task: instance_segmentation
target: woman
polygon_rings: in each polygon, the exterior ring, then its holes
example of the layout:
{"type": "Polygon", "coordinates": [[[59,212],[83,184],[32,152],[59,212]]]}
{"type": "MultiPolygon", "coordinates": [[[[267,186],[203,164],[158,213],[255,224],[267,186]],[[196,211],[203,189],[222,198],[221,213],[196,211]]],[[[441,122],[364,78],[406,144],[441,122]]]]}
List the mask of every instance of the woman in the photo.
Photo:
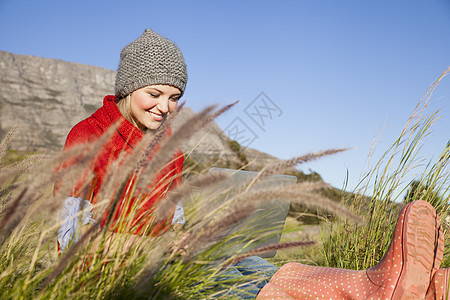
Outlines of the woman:
{"type": "MultiPolygon", "coordinates": [[[[93,214],[89,209],[96,200],[110,167],[125,153],[130,153],[147,134],[152,134],[158,129],[169,114],[174,112],[185,90],[187,79],[186,66],[181,52],[174,43],[150,30],[146,30],[140,37],[122,49],[115,85],[115,95],[105,97],[101,108],[88,118],[75,125],[67,137],[65,149],[97,140],[113,129],[112,134],[99,152],[92,167],[95,175],[92,185],[87,187],[82,183],[75,186],[70,197],[66,199],[62,218],[66,221],[58,232],[58,240],[62,250],[79,238],[79,227],[93,223],[93,214]],[[79,218],[70,218],[83,206],[88,213],[83,214],[79,225],[79,218]]],[[[279,270],[264,260],[256,257],[244,259],[228,270],[218,276],[218,281],[222,278],[230,279],[256,273],[265,274],[266,280],[250,283],[233,295],[238,298],[267,298],[364,299],[369,298],[398,299],[402,298],[415,299],[439,299],[447,293],[448,270],[438,268],[443,255],[443,239],[441,226],[433,208],[425,201],[416,201],[405,206],[401,212],[389,250],[379,265],[364,271],[357,271],[307,266],[294,263],[287,264],[279,270]]],[[[146,223],[155,204],[180,182],[184,158],[179,150],[171,160],[157,175],[153,183],[154,191],[150,197],[142,199],[137,212],[133,217],[132,234],[156,234],[175,222],[184,223],[182,206],[177,207],[175,215],[149,229],[146,223]]],[[[115,220],[129,213],[129,209],[121,209],[115,216],[115,220]]],[[[113,221],[112,230],[117,231],[113,221]]],[[[101,225],[105,225],[105,217],[101,225]]]]}
{"type": "MultiPolygon", "coordinates": [[[[93,166],[94,179],[88,187],[82,179],[73,189],[72,196],[66,199],[62,218],[67,220],[60,229],[58,233],[58,242],[63,251],[69,243],[77,241],[79,237],[77,218],[72,217],[82,205],[85,211],[89,211],[89,207],[97,202],[97,196],[111,167],[123,153],[130,153],[142,140],[146,134],[153,134],[167,117],[176,110],[179,100],[184,92],[187,81],[187,70],[182,54],[176,45],[167,39],[150,30],[145,30],[142,36],[125,47],[121,52],[120,63],[117,71],[114,96],[106,96],[103,101],[103,106],[92,115],[74,126],[68,135],[65,145],[66,150],[76,145],[90,143],[105,135],[112,126],[116,127],[96,157],[93,166]]],[[[155,192],[141,202],[132,224],[134,233],[141,234],[146,230],[146,221],[153,206],[170,190],[180,184],[184,160],[182,152],[178,151],[170,162],[162,171],[158,173],[153,181],[155,192]]],[[[177,206],[175,218],[158,223],[152,230],[154,234],[163,229],[167,229],[168,221],[182,223],[184,219],[182,206],[177,206]]],[[[81,221],[83,226],[93,222],[92,211],[85,214],[81,221]]],[[[105,226],[106,217],[100,225],[105,226]]],[[[119,208],[124,203],[118,203],[119,208]]],[[[170,135],[170,127],[167,133],[170,135]]],[[[126,203],[130,206],[134,203],[126,203]]],[[[120,217],[116,214],[115,219],[120,217]]]]}

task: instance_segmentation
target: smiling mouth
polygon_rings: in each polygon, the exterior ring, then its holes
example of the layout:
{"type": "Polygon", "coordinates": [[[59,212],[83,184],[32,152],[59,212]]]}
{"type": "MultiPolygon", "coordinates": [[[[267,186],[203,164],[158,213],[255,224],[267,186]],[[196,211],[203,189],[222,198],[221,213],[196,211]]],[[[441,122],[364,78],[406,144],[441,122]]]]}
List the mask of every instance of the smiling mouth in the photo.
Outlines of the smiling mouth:
{"type": "Polygon", "coordinates": [[[153,117],[154,119],[159,121],[163,119],[164,115],[162,114],[160,114],[150,111],[147,112],[150,113],[153,117]]]}

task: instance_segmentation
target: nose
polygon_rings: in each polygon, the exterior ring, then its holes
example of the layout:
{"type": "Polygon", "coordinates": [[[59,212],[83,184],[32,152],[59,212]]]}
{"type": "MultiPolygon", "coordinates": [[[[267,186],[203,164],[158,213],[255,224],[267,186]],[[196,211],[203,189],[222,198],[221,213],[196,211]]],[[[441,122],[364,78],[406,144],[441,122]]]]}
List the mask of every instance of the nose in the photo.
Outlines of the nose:
{"type": "Polygon", "coordinates": [[[165,114],[169,111],[169,97],[167,97],[163,96],[165,97],[160,97],[159,101],[157,105],[158,110],[162,113],[165,114]]]}

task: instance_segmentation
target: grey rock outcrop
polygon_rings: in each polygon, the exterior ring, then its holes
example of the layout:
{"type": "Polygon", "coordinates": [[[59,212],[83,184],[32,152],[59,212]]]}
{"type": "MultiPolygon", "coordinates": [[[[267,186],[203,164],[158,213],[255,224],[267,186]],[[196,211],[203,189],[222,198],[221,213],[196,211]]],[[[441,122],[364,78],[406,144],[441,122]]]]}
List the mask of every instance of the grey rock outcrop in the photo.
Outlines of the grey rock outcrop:
{"type": "Polygon", "coordinates": [[[18,150],[58,151],[62,146],[69,129],[75,124],[95,111],[102,103],[103,96],[113,91],[115,71],[91,66],[51,59],[30,56],[16,55],[11,53],[0,51],[0,135],[15,125],[20,125],[11,147],[18,150]]]}

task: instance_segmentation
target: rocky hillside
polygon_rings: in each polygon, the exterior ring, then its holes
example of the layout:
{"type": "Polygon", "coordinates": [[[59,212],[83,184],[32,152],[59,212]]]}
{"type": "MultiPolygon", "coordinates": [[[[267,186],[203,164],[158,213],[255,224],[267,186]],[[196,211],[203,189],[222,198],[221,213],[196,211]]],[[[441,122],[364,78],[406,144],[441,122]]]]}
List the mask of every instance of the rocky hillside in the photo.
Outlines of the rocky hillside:
{"type": "MultiPolygon", "coordinates": [[[[24,151],[36,150],[45,152],[60,151],[67,134],[71,127],[94,112],[102,104],[102,100],[105,95],[113,93],[115,75],[115,71],[102,68],[57,60],[31,56],[16,55],[8,52],[0,51],[0,137],[16,124],[20,125],[11,148],[24,151]]],[[[183,151],[191,153],[191,157],[197,161],[203,163],[211,160],[220,161],[221,165],[228,164],[231,168],[241,165],[247,160],[257,167],[277,159],[269,155],[253,149],[238,149],[230,146],[230,142],[216,123],[213,123],[183,145],[183,151]]],[[[174,126],[175,130],[185,120],[195,113],[190,109],[185,107],[174,126]]]]}
{"type": "Polygon", "coordinates": [[[110,93],[113,89],[115,72],[110,70],[84,65],[37,57],[17,55],[6,52],[0,52],[0,135],[16,124],[20,125],[12,147],[18,150],[25,150],[56,151],[60,149],[70,128],[79,121],[92,113],[100,106],[103,95],[110,93]]]}

